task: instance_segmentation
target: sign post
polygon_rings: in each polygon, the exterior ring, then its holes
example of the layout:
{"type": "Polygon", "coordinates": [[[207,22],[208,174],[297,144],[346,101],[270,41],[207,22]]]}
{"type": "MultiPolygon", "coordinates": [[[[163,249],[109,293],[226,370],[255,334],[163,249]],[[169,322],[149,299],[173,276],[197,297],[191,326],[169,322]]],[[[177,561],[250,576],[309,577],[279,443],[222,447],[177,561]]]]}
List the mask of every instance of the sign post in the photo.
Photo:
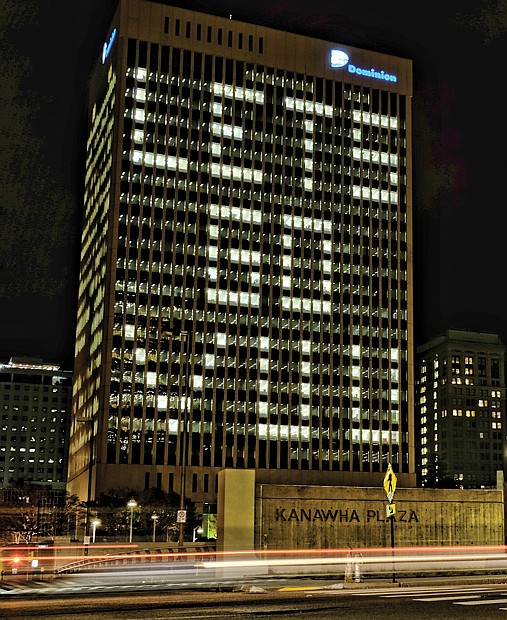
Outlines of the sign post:
{"type": "Polygon", "coordinates": [[[184,524],[186,523],[187,511],[185,510],[178,510],[177,513],[177,523],[180,524],[184,524]]]}
{"type": "Polygon", "coordinates": [[[389,503],[386,507],[386,514],[390,521],[391,544],[393,560],[393,571],[392,580],[394,584],[396,582],[394,558],[395,539],[394,524],[394,516],[396,513],[396,507],[393,501],[393,499],[396,488],[397,479],[390,462],[383,482],[383,484],[389,503]]]}

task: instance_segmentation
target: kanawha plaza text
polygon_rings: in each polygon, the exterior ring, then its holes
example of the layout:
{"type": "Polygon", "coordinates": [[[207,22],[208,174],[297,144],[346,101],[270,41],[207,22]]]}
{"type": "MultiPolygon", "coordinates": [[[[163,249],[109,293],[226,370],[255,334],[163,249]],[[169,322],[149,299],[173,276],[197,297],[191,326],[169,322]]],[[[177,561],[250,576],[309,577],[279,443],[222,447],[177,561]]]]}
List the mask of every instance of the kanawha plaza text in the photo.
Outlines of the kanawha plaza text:
{"type": "MultiPolygon", "coordinates": [[[[368,509],[365,511],[358,511],[354,509],[344,509],[294,508],[276,507],[274,517],[274,521],[284,521],[288,522],[295,521],[325,522],[348,523],[355,522],[359,523],[363,521],[369,522],[372,521],[383,522],[387,520],[385,509],[378,510],[372,509],[368,509]]],[[[409,523],[413,521],[420,522],[415,510],[398,510],[395,516],[395,521],[409,523]]]]}

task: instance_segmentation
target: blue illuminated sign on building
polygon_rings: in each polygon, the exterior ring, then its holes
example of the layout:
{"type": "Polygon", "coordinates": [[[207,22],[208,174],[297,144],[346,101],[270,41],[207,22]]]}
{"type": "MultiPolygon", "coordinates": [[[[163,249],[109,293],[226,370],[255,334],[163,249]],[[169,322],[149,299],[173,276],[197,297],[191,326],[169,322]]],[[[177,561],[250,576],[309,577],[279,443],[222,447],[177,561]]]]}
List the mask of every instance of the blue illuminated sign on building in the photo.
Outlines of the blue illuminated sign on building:
{"type": "Polygon", "coordinates": [[[337,49],[333,49],[331,52],[331,67],[336,68],[340,68],[346,65],[349,61],[349,56],[345,51],[337,49]]]}
{"type": "Polygon", "coordinates": [[[375,68],[363,68],[355,66],[349,62],[349,56],[345,51],[338,49],[332,49],[330,55],[330,64],[332,68],[341,68],[346,66],[349,73],[389,82],[397,82],[398,80],[397,76],[387,73],[382,70],[379,70],[375,68]]]}
{"type": "Polygon", "coordinates": [[[110,36],[109,40],[104,43],[102,53],[102,64],[104,64],[110,52],[116,37],[117,31],[116,27],[112,32],[110,36]]]}

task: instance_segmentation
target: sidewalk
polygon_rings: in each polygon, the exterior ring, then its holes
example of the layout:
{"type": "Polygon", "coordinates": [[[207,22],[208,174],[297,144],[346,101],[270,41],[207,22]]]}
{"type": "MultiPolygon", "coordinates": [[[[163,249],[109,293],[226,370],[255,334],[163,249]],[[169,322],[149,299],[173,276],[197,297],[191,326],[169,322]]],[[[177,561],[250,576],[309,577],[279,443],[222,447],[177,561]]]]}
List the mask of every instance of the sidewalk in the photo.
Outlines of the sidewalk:
{"type": "Polygon", "coordinates": [[[419,576],[406,576],[402,575],[395,575],[394,579],[386,575],[385,578],[367,576],[359,581],[347,582],[343,580],[326,580],[326,585],[322,584],[322,588],[363,589],[412,587],[447,586],[455,586],[498,583],[497,584],[507,584],[507,574],[461,575],[441,575],[419,576]]]}

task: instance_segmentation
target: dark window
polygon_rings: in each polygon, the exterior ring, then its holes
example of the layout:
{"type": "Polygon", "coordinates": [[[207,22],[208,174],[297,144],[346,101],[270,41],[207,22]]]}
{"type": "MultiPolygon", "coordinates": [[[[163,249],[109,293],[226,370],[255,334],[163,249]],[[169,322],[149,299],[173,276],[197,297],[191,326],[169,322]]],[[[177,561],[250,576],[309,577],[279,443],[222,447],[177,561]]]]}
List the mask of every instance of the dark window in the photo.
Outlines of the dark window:
{"type": "Polygon", "coordinates": [[[213,62],[212,56],[208,55],[205,55],[204,72],[204,78],[207,82],[212,80],[212,60],[213,62]]]}
{"type": "Polygon", "coordinates": [[[140,43],[139,41],[139,66],[142,67],[147,67],[147,56],[148,44],[145,42],[141,41],[140,43]]]}
{"type": "Polygon", "coordinates": [[[226,59],[226,71],[225,82],[228,84],[233,84],[234,78],[234,73],[233,69],[234,65],[233,61],[229,59],[226,59]]]}
{"type": "Polygon", "coordinates": [[[172,54],[172,72],[177,75],[180,71],[180,50],[178,49],[174,49],[173,47],[172,54]]]}
{"type": "Polygon", "coordinates": [[[221,58],[216,58],[215,61],[215,81],[220,82],[222,82],[223,78],[223,59],[221,58]]]}
{"type": "Polygon", "coordinates": [[[499,360],[496,358],[492,358],[491,361],[491,377],[497,380],[500,376],[499,369],[499,360]]]}
{"type": "Polygon", "coordinates": [[[169,72],[169,48],[166,46],[162,46],[161,55],[161,70],[164,74],[169,72]]]}
{"type": "Polygon", "coordinates": [[[158,67],[158,45],[156,44],[151,44],[150,47],[150,70],[155,71],[157,71],[158,67]]]}
{"type": "Polygon", "coordinates": [[[127,61],[129,66],[131,67],[135,66],[136,62],[136,41],[132,39],[129,39],[128,44],[128,57],[127,61]]]}

